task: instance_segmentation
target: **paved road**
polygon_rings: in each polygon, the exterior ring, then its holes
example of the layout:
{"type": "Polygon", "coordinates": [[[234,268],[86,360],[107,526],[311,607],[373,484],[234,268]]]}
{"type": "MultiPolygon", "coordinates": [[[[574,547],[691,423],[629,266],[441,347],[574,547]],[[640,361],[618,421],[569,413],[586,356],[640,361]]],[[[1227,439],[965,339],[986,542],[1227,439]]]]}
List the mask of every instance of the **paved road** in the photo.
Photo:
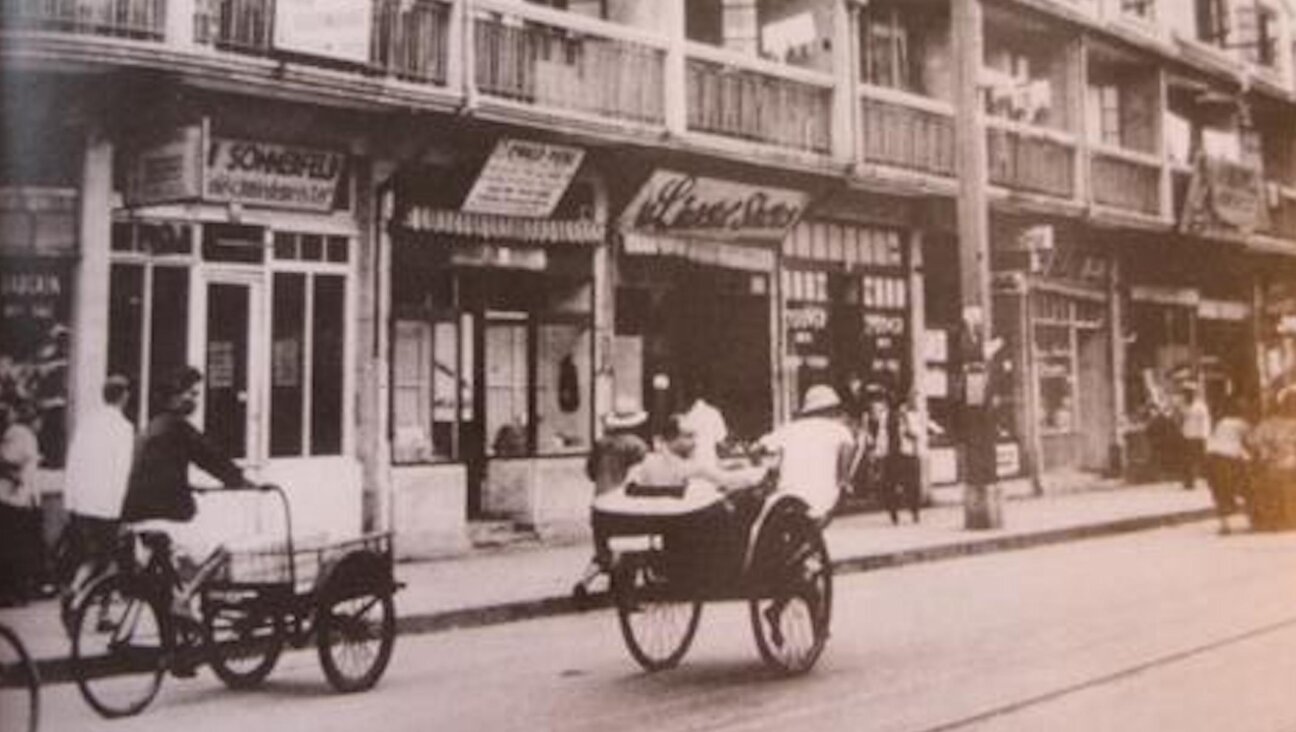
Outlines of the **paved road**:
{"type": "MultiPolygon", "coordinates": [[[[400,639],[392,669],[377,691],[343,698],[327,692],[313,653],[286,656],[266,690],[241,694],[225,691],[205,672],[193,681],[171,681],[143,717],[109,725],[114,731],[297,730],[356,732],[387,730],[911,730],[1210,730],[1296,732],[1296,535],[1216,536],[1210,523],[1180,528],[844,577],[839,581],[834,636],[821,663],[809,677],[787,681],[768,676],[758,663],[744,608],[734,605],[707,607],[696,644],[681,669],[652,676],[640,674],[622,647],[614,616],[606,612],[400,639]]],[[[81,702],[73,686],[47,688],[47,730],[106,729],[81,702]]]]}

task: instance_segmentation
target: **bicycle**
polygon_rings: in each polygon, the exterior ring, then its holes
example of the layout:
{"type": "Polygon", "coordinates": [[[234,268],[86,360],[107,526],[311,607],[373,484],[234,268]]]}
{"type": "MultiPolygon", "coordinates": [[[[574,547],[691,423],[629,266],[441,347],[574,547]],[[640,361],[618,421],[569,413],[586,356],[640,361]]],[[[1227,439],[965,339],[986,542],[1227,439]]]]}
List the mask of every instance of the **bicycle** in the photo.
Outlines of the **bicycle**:
{"type": "Polygon", "coordinates": [[[21,640],[13,630],[6,625],[0,624],[0,732],[35,732],[39,724],[40,702],[40,677],[34,662],[21,640]]]}
{"type": "Polygon", "coordinates": [[[285,493],[274,485],[232,490],[264,490],[276,493],[284,511],[285,543],[245,553],[217,552],[198,569],[197,578],[189,583],[201,609],[193,618],[172,607],[180,581],[166,533],[143,531],[136,536],[149,555],[144,567],[130,566],[95,581],[79,604],[72,643],[72,673],[82,697],[104,718],[128,717],[144,710],[157,695],[166,672],[180,677],[191,676],[200,665],[207,664],[228,688],[247,689],[260,685],[269,675],[286,646],[303,647],[314,639],[327,681],[338,692],[363,691],[376,684],[390,661],[395,637],[394,593],[400,587],[392,575],[393,558],[390,534],[376,534],[344,542],[303,549],[294,547],[290,507],[285,493]],[[306,567],[316,569],[313,581],[307,576],[306,567]]]}

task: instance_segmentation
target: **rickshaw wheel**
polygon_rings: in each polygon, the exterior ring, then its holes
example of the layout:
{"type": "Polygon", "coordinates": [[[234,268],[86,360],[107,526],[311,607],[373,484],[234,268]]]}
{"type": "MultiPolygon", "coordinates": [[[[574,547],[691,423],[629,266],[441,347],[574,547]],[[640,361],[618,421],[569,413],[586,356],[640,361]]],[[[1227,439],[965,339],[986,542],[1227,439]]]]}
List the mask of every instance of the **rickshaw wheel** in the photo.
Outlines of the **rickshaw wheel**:
{"type": "Polygon", "coordinates": [[[686,653],[695,635],[700,619],[702,602],[695,600],[684,600],[658,596],[653,598],[664,587],[664,578],[646,557],[625,557],[613,575],[613,592],[622,636],[633,658],[646,670],[651,672],[673,668],[678,665],[686,653]]]}
{"type": "Polygon", "coordinates": [[[773,545],[772,567],[766,592],[749,599],[749,612],[757,647],[764,662],[781,673],[789,675],[804,673],[815,665],[825,646],[829,634],[832,600],[832,568],[821,530],[807,521],[788,521],[783,527],[774,527],[773,545]]]}
{"type": "Polygon", "coordinates": [[[172,646],[167,614],[144,580],[124,574],[109,574],[94,582],[77,609],[72,629],[72,674],[82,696],[99,715],[109,719],[133,716],[147,707],[159,691],[172,646]]]}
{"type": "Polygon", "coordinates": [[[358,692],[372,688],[382,676],[391,658],[396,633],[394,604],[391,593],[374,590],[326,596],[316,613],[316,636],[319,659],[327,680],[336,691],[344,693],[358,692]]]}
{"type": "Polygon", "coordinates": [[[274,613],[263,614],[249,608],[246,603],[224,603],[217,601],[208,603],[204,610],[206,642],[210,653],[210,664],[214,673],[230,689],[252,689],[262,684],[274,668],[284,647],[285,639],[282,619],[274,613]]]}

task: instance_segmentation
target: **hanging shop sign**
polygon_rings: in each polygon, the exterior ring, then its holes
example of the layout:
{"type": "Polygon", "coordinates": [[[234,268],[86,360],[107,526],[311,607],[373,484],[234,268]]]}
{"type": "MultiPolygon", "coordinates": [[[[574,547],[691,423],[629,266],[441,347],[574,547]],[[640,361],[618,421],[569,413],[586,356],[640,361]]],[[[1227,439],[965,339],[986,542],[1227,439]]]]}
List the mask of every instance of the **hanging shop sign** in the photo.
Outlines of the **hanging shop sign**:
{"type": "Polygon", "coordinates": [[[461,207],[464,212],[533,218],[543,218],[551,215],[572,181],[584,158],[585,151],[581,148],[505,138],[498,142],[461,207]]]}
{"type": "Polygon", "coordinates": [[[1181,231],[1192,233],[1221,233],[1244,234],[1267,227],[1268,213],[1262,177],[1258,168],[1227,160],[1202,155],[1198,157],[1185,199],[1180,222],[1181,231]]]}
{"type": "Polygon", "coordinates": [[[133,155],[127,167],[125,201],[128,206],[143,206],[198,199],[202,192],[204,152],[206,122],[167,130],[146,144],[133,155]]]}
{"type": "Polygon", "coordinates": [[[345,154],[332,151],[235,139],[212,138],[205,160],[205,170],[203,178],[203,198],[210,201],[239,203],[251,205],[319,211],[331,210],[344,177],[347,159],[345,154]]]}
{"type": "Polygon", "coordinates": [[[373,9],[371,5],[350,0],[277,0],[274,4],[274,47],[279,50],[363,64],[370,63],[370,40],[372,36],[373,9]]]}
{"type": "Polygon", "coordinates": [[[808,193],[789,189],[753,185],[659,169],[639,191],[623,215],[622,224],[627,229],[648,233],[728,240],[782,241],[802,215],[808,202],[808,193]]]}

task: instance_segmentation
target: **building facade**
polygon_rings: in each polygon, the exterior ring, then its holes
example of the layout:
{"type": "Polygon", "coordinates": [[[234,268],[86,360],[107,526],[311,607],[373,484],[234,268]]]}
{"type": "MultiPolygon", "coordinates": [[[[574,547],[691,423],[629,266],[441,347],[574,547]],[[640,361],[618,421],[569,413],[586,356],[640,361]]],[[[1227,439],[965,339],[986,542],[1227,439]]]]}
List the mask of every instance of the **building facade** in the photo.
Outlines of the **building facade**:
{"type": "MultiPolygon", "coordinates": [[[[139,386],[131,416],[147,419],[153,385],[181,363],[207,373],[201,426],[262,479],[284,483],[313,535],[393,528],[406,555],[460,546],[471,522],[503,519],[556,531],[584,524],[590,494],[582,463],[616,397],[632,398],[661,415],[700,391],[724,411],[737,438],[754,438],[791,415],[809,384],[864,381],[910,397],[933,426],[923,446],[928,482],[958,482],[964,324],[974,310],[1004,342],[996,399],[1000,475],[1033,474],[1045,490],[1054,474],[1120,471],[1149,462],[1148,419],[1184,381],[1202,383],[1215,408],[1237,395],[1263,400],[1296,365],[1296,10],[1288,0],[554,0],[375,0],[363,4],[201,0],[14,0],[0,9],[5,137],[0,157],[1,384],[8,399],[32,399],[42,410],[43,492],[57,504],[65,442],[109,373],[126,373],[139,386]]],[[[266,520],[257,509],[229,509],[255,527],[266,520]]]]}

